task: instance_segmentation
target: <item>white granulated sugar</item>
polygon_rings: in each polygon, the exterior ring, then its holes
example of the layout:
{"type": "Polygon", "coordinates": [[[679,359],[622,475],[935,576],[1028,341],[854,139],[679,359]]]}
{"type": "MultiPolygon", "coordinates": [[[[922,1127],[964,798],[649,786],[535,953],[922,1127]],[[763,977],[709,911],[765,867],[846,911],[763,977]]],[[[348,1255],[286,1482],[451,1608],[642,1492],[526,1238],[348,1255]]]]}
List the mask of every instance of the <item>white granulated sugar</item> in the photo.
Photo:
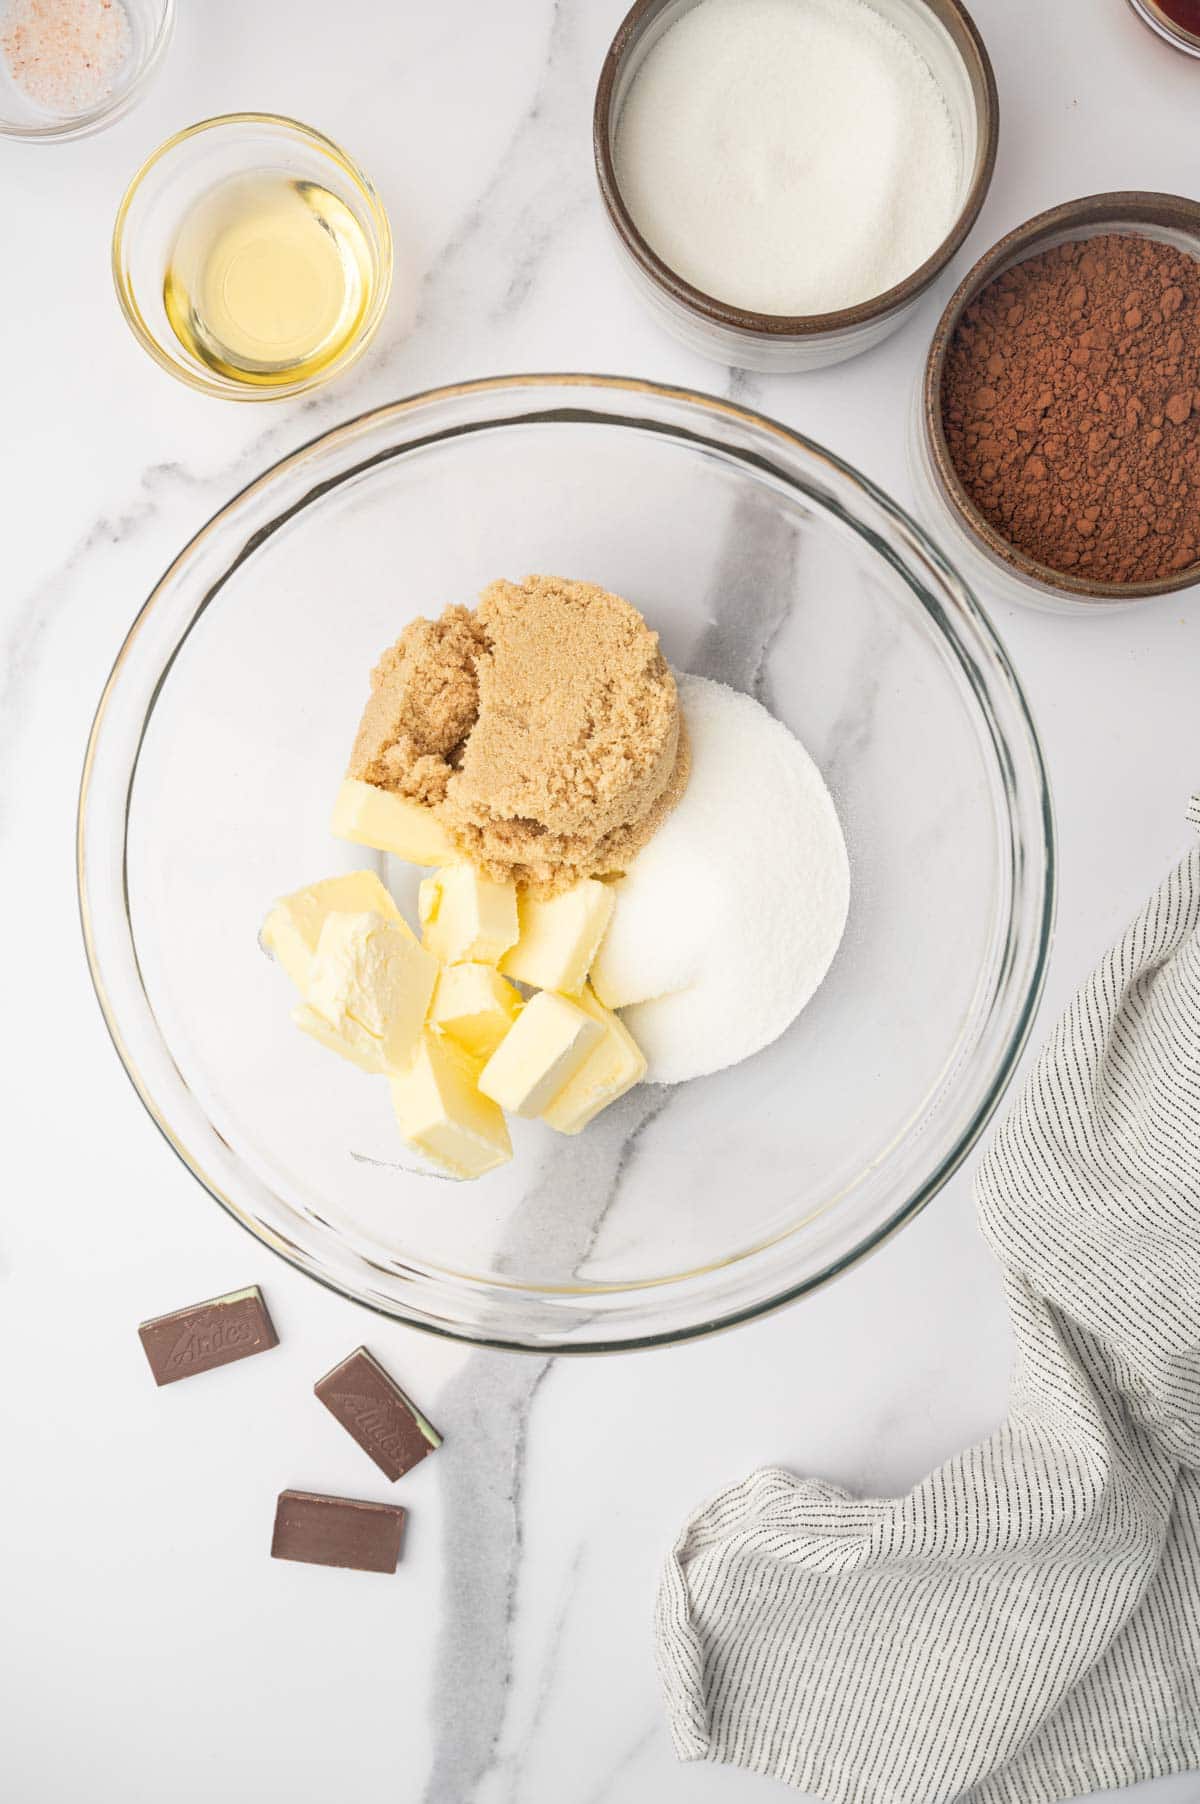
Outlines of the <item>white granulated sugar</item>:
{"type": "Polygon", "coordinates": [[[838,817],[820,772],[800,742],[754,699],[708,679],[683,675],[678,686],[692,745],[692,773],[681,801],[617,885],[616,911],[591,975],[594,989],[608,1006],[622,1009],[623,1018],[648,1059],[648,1081],[674,1083],[736,1063],[778,1038],[810,999],[831,965],[845,928],[849,899],[849,866],[838,817]]]}
{"type": "Polygon", "coordinates": [[[656,43],[635,77],[618,122],[615,157],[618,184],[636,225],[662,260],[696,288],[726,303],[766,314],[809,315],[839,310],[880,295],[910,275],[934,252],[953,226],[959,204],[960,162],[957,137],[941,87],[911,39],[862,0],[701,0],[656,43]]]}

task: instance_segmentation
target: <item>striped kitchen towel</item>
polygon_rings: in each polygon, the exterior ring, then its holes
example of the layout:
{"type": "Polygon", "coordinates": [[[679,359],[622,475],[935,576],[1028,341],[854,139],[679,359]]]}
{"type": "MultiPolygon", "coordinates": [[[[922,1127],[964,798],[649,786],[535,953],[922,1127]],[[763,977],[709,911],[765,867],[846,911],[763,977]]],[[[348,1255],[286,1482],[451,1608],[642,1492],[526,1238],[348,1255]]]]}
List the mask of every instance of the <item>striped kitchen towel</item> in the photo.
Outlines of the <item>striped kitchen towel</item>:
{"type": "Polygon", "coordinates": [[[1009,1412],[1003,1427],[898,1500],[856,1500],[834,1485],[764,1469],[716,1498],[687,1524],[663,1576],[657,1608],[658,1654],[678,1756],[741,1765],[838,1804],[1039,1804],[1200,1766],[1200,848],[1165,881],[1067,1009],[983,1161],[976,1186],[981,1227],[1003,1270],[1017,1349],[1009,1412]]]}

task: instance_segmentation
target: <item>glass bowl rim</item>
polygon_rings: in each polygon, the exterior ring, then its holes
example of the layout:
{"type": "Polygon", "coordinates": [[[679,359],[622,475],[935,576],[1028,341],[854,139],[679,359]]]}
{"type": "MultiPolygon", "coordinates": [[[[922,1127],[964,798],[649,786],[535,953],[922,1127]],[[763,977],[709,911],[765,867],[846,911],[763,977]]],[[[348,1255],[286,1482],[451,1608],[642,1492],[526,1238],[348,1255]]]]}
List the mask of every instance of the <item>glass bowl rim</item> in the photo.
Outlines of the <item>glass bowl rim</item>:
{"type": "MultiPolygon", "coordinates": [[[[258,1242],[328,1290],[381,1316],[461,1344],[511,1352],[576,1355],[641,1350],[704,1338],[772,1313],[835,1280],[885,1244],[923,1210],[969,1155],[993,1115],[1028,1040],[1045,983],[1053,934],[1057,887],[1057,842],[1045,754],[1023,689],[1001,640],[974,594],[926,532],[890,496],[835,453],[779,421],[739,403],[682,386],[639,378],[581,372],[539,372],[477,378],[428,388],[355,414],[302,442],[236,491],[194,532],[156,581],[124,636],[103,687],[89,732],[78,792],[75,853],[78,910],[89,974],[109,1037],[134,1090],[160,1134],[201,1187],[258,1242]],[[558,388],[581,388],[608,394],[647,394],[721,415],[770,434],[836,472],[914,538],[941,577],[951,577],[1027,733],[1035,817],[1044,861],[1032,961],[1023,995],[986,1090],[947,1152],[899,1207],[847,1251],[829,1260],[818,1272],[790,1282],[769,1295],[698,1322],[632,1334],[608,1333],[571,1340],[536,1339],[477,1332],[373,1300],[321,1269],[314,1256],[244,1210],[201,1165],[174,1130],[128,1051],[100,964],[87,891],[87,807],[99,740],[117,681],[134,642],[173,575],[234,510],[326,442],[385,417],[401,418],[422,406],[478,395],[558,388]]],[[[453,427],[417,438],[410,449],[458,436],[453,427]]],[[[623,1292],[644,1287],[622,1283],[598,1288],[623,1292]]],[[[618,419],[617,424],[643,431],[642,423],[618,419]]],[[[1011,781],[1005,764],[1006,794],[1011,781]]]]}
{"type": "Polygon", "coordinates": [[[389,219],[381,198],[366,172],[338,143],[323,132],[289,115],[257,111],[239,111],[211,116],[176,131],[156,146],[139,166],[124,189],[111,234],[110,267],[117,300],[126,322],[141,346],[162,369],[197,392],[213,398],[250,403],[293,398],[322,385],[352,368],[370,346],[388,305],[393,277],[394,249],[389,219]],[[181,146],[201,134],[230,126],[265,126],[282,128],[330,158],[352,182],[366,210],[377,241],[379,271],[375,294],[353,340],[333,362],[301,381],[265,388],[226,386],[214,382],[170,354],[147,324],[124,261],[129,213],[146,179],[181,146]]]}
{"type": "Polygon", "coordinates": [[[176,0],[160,0],[160,16],[156,30],[137,72],[126,86],[85,111],[47,124],[21,125],[14,122],[0,121],[0,137],[16,142],[67,142],[92,134],[120,118],[138,103],[165,56],[173,34],[177,16],[176,0]]]}
{"type": "Polygon", "coordinates": [[[656,288],[700,318],[752,337],[809,339],[875,322],[909,305],[929,288],[962,247],[980,213],[994,174],[999,134],[999,95],[993,65],[983,37],[963,0],[913,0],[946,25],[939,9],[954,17],[964,40],[953,45],[969,75],[972,61],[980,83],[981,99],[973,99],[982,154],[977,170],[949,231],[921,265],[888,290],[842,309],[810,315],[769,314],[737,306],[696,287],[659,256],[637,226],[622,193],[616,171],[613,96],[626,57],[636,46],[642,25],[667,7],[671,0],[635,0],[612,38],[600,71],[593,106],[593,155],[597,181],[606,214],[621,243],[656,288]]]}

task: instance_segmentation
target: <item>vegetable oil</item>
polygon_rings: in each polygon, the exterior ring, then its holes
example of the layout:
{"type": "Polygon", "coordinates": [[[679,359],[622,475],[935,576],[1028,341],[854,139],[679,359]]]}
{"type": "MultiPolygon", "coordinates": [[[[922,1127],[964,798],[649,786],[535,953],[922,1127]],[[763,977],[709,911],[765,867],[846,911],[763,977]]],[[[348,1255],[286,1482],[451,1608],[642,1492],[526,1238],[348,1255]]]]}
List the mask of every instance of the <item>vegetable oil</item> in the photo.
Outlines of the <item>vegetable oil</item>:
{"type": "Polygon", "coordinates": [[[272,386],[307,378],[331,364],[354,337],[371,300],[373,264],[365,231],[347,204],[324,186],[276,171],[233,176],[203,195],[184,220],[170,254],[163,290],[164,307],[174,332],[186,350],[222,376],[255,386],[272,386]]]}

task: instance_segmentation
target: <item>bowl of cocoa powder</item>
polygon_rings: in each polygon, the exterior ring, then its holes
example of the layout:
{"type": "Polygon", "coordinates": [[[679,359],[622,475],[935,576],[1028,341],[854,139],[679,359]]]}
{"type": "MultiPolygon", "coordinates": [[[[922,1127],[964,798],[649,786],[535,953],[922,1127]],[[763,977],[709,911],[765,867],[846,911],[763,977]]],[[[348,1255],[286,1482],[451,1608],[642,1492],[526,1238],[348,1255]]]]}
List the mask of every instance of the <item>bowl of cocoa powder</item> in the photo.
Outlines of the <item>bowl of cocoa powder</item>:
{"type": "Polygon", "coordinates": [[[960,562],[985,592],[1055,607],[1113,607],[1200,583],[1200,203],[1168,194],[1123,192],[1092,196],[1056,207],[1010,232],[975,265],[950,301],[934,335],[915,409],[911,462],[922,500],[960,562]]]}

